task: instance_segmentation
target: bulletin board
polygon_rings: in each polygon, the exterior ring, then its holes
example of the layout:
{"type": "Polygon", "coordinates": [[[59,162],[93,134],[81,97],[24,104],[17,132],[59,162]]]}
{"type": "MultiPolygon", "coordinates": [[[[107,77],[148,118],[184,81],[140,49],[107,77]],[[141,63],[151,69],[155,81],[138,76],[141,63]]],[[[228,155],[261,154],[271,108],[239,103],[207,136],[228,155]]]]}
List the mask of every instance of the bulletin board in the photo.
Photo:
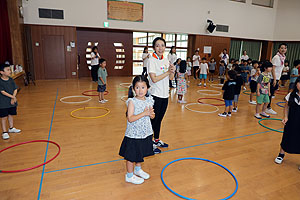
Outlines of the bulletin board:
{"type": "Polygon", "coordinates": [[[144,4],[142,3],[133,2],[114,0],[107,0],[107,18],[110,20],[132,21],[135,22],[143,22],[143,10],[144,4]]]}

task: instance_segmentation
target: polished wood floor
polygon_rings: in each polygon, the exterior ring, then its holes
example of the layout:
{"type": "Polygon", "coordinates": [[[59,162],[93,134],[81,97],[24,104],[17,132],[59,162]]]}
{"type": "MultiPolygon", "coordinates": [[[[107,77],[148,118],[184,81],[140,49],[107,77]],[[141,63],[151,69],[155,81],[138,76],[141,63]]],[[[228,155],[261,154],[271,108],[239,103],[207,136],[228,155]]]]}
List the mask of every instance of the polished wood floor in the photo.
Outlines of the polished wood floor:
{"type": "MultiPolygon", "coordinates": [[[[6,141],[0,139],[0,149],[22,142],[42,139],[56,141],[61,147],[61,154],[53,161],[45,166],[44,172],[42,167],[30,171],[18,173],[0,173],[0,200],[34,199],[53,200],[98,199],[105,200],[140,199],[149,200],[171,200],[180,199],[165,188],[160,179],[160,172],[167,163],[175,159],[186,157],[198,157],[213,160],[225,166],[235,174],[239,183],[238,193],[231,199],[242,200],[300,200],[300,172],[298,168],[300,161],[300,155],[287,155],[282,165],[276,165],[273,159],[277,156],[282,134],[277,132],[270,131],[258,125],[258,120],[254,118],[255,106],[248,104],[249,96],[241,93],[238,113],[233,113],[231,118],[218,118],[217,113],[205,114],[192,112],[184,108],[183,104],[178,104],[174,91],[171,92],[170,102],[167,113],[162,124],[161,139],[170,144],[169,148],[163,149],[164,153],[147,158],[142,168],[151,174],[151,178],[141,185],[126,184],[124,178],[126,172],[125,163],[118,155],[119,147],[126,129],[125,104],[120,98],[127,94],[123,87],[118,86],[123,82],[130,82],[133,77],[109,77],[108,88],[109,94],[105,97],[110,101],[104,105],[99,103],[97,97],[93,97],[91,101],[85,104],[73,105],[62,103],[58,100],[64,96],[79,95],[85,90],[96,89],[96,84],[87,79],[38,81],[36,86],[23,87],[18,96],[19,103],[18,115],[15,119],[15,127],[22,129],[21,134],[11,134],[11,138],[6,141]],[[97,119],[77,119],[70,117],[70,111],[85,106],[103,106],[110,109],[111,113],[105,117],[97,119]],[[55,109],[52,124],[51,123],[54,105],[55,109]]],[[[165,170],[165,180],[169,186],[177,192],[190,198],[211,200],[224,198],[232,193],[235,188],[234,180],[226,171],[219,167],[206,162],[193,160],[174,163],[165,170]]],[[[45,160],[46,143],[35,143],[23,145],[0,153],[0,170],[11,170],[30,167],[41,163],[45,160]]],[[[215,96],[207,96],[199,94],[197,90],[205,88],[197,87],[195,79],[191,81],[185,100],[191,103],[197,102],[199,97],[214,97],[221,98],[221,95],[215,96]]],[[[283,109],[275,104],[283,99],[283,95],[277,95],[273,102],[273,109],[280,113],[274,118],[281,118],[283,109]]],[[[265,121],[264,124],[277,129],[282,128],[280,121],[265,121]]],[[[57,149],[53,144],[49,144],[47,160],[57,153],[57,149]]],[[[212,107],[195,105],[190,108],[206,111],[214,111],[212,107]]],[[[93,115],[106,113],[103,111],[88,111],[78,113],[78,115],[93,115]]],[[[215,100],[202,100],[207,103],[222,103],[215,100]]],[[[220,90],[209,86],[205,89],[220,90]]],[[[225,108],[219,107],[221,112],[225,108]]]]}

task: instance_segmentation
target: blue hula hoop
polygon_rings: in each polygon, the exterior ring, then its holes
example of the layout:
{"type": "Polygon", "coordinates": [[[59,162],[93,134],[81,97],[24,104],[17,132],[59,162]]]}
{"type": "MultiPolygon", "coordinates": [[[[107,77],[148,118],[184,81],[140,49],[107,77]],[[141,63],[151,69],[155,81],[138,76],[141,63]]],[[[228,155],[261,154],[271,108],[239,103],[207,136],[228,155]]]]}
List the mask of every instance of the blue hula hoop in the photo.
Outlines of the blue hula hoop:
{"type": "Polygon", "coordinates": [[[212,163],[220,167],[221,167],[227,171],[233,178],[235,182],[236,186],[236,187],[233,193],[230,195],[220,200],[225,200],[229,199],[234,196],[237,192],[238,188],[238,183],[237,179],[233,173],[228,169],[224,166],[218,163],[207,159],[194,157],[188,157],[186,158],[182,158],[174,160],[170,162],[165,166],[164,167],[161,172],[161,178],[162,182],[167,189],[171,192],[177,196],[187,200],[194,200],[196,199],[189,198],[182,195],[181,195],[170,188],[165,182],[163,178],[163,174],[166,168],[173,163],[183,160],[200,160],[212,163]]]}
{"type": "Polygon", "coordinates": [[[279,104],[285,104],[287,102],[277,102],[276,105],[280,106],[278,107],[283,107],[283,108],[285,107],[279,104]]]}

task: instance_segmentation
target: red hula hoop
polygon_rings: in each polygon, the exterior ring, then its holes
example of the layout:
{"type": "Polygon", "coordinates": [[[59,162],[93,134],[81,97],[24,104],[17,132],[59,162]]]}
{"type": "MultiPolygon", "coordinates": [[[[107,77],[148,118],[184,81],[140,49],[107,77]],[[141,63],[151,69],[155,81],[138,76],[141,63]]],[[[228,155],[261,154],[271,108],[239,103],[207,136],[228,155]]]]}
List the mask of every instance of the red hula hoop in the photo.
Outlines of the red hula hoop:
{"type": "Polygon", "coordinates": [[[57,146],[58,148],[58,152],[54,157],[47,161],[43,163],[33,167],[17,170],[0,170],[0,173],[9,173],[22,172],[34,169],[42,166],[47,164],[53,160],[59,155],[61,150],[60,146],[56,143],[52,141],[44,140],[32,140],[34,141],[29,141],[16,144],[8,147],[4,149],[0,150],[0,154],[1,153],[11,148],[25,144],[39,142],[45,142],[49,143],[48,142],[53,144],[57,146]]]}
{"type": "MultiPolygon", "coordinates": [[[[98,94],[87,94],[85,93],[94,92],[99,92],[96,90],[88,90],[83,92],[82,91],[82,95],[87,96],[98,96],[98,94]]],[[[106,91],[105,90],[104,95],[108,95],[109,93],[110,92],[106,91]]]]}
{"type": "Polygon", "coordinates": [[[224,102],[224,100],[223,99],[215,98],[199,98],[198,101],[198,103],[205,104],[207,104],[215,106],[224,106],[225,104],[226,103],[222,104],[215,104],[205,103],[200,100],[205,99],[211,99],[220,101],[224,102]]]}

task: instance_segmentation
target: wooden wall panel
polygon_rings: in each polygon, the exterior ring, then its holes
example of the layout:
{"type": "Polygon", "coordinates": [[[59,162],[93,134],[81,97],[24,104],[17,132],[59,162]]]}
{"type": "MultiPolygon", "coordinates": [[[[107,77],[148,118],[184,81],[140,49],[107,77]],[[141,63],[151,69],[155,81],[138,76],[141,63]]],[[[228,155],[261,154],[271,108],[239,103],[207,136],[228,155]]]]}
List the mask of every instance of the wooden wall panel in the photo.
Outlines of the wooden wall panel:
{"type": "Polygon", "coordinates": [[[102,58],[106,59],[107,63],[107,70],[109,76],[132,76],[133,58],[133,45],[132,41],[133,35],[132,31],[111,30],[99,29],[78,28],[77,30],[78,52],[79,56],[80,54],[79,75],[81,77],[87,77],[91,76],[87,64],[85,55],[88,42],[99,42],[98,47],[99,54],[102,58]],[[113,43],[123,43],[124,48],[125,52],[125,61],[124,68],[121,70],[114,69],[116,62],[116,49],[113,43]]]}
{"type": "Polygon", "coordinates": [[[76,32],[76,28],[74,27],[57,26],[37,25],[25,25],[30,26],[31,34],[31,42],[32,48],[33,54],[34,72],[36,79],[45,79],[44,59],[55,59],[55,57],[45,58],[43,56],[43,51],[46,49],[43,49],[43,41],[42,36],[52,35],[63,36],[64,40],[65,66],[66,76],[68,79],[73,78],[77,78],[77,51],[76,32]],[[75,41],[75,48],[71,48],[71,52],[67,51],[67,47],[71,41],[75,41]],[[75,75],[72,75],[72,71],[76,73],[75,75]],[[37,47],[36,42],[38,45],[37,47]]]}

